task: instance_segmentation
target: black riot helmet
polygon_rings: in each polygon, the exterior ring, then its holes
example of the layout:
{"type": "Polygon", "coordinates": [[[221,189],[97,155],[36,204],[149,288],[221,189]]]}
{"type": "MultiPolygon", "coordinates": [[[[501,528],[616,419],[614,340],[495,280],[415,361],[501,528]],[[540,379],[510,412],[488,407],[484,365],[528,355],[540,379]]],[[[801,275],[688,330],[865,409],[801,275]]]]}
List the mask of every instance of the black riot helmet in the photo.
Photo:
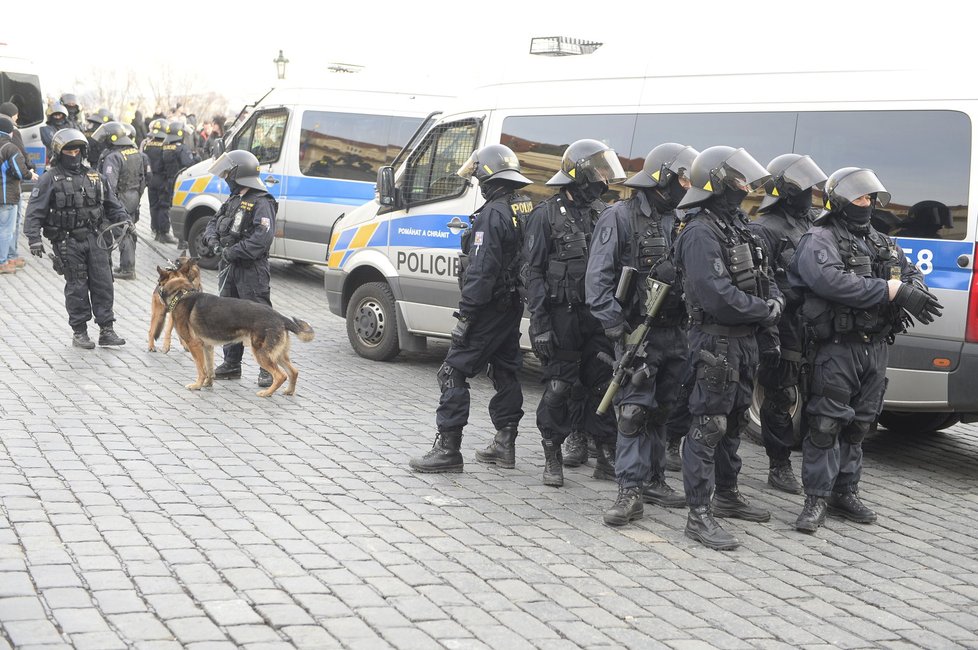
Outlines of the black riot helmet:
{"type": "Polygon", "coordinates": [[[115,120],[115,118],[109,110],[105,108],[101,108],[94,114],[86,116],[87,121],[92,123],[95,125],[101,125],[115,120]]]}
{"type": "Polygon", "coordinates": [[[714,146],[701,151],[693,161],[690,172],[691,186],[677,207],[687,208],[701,203],[714,196],[724,195],[725,186],[734,189],[750,191],[761,187],[771,174],[743,148],[734,149],[728,146],[714,146]]]}
{"type": "Polygon", "coordinates": [[[826,213],[840,212],[854,200],[864,195],[869,195],[881,207],[885,207],[890,199],[890,195],[874,172],[869,169],[853,167],[846,167],[836,171],[829,176],[826,182],[823,197],[823,205],[826,213]]]}
{"type": "Polygon", "coordinates": [[[699,153],[695,148],[677,143],[665,143],[657,146],[650,151],[645,160],[642,170],[624,182],[624,186],[639,188],[667,187],[673,177],[688,177],[693,161],[699,153]]]}
{"type": "Polygon", "coordinates": [[[232,150],[222,154],[210,167],[209,172],[225,180],[231,188],[232,192],[235,191],[235,186],[244,186],[260,190],[267,191],[266,187],[259,177],[259,161],[251,152],[240,150],[232,150]]]}
{"type": "Polygon", "coordinates": [[[116,121],[110,121],[98,127],[92,135],[93,140],[105,146],[119,146],[124,145],[133,146],[134,142],[127,132],[123,124],[116,121]]]}
{"type": "Polygon", "coordinates": [[[81,147],[81,157],[84,158],[87,153],[88,140],[82,132],[77,129],[71,128],[58,130],[54,135],[51,142],[52,156],[55,163],[60,162],[61,150],[67,147],[76,146],[81,147]]]}
{"type": "Polygon", "coordinates": [[[505,180],[521,187],[533,182],[521,174],[521,167],[517,155],[508,147],[501,144],[492,144],[481,148],[474,152],[456,173],[460,177],[468,179],[474,176],[482,186],[489,180],[505,180]]]}
{"type": "Polygon", "coordinates": [[[791,153],[780,155],[769,162],[766,169],[772,176],[764,183],[765,195],[758,210],[763,211],[773,206],[783,199],[788,198],[814,188],[822,189],[827,179],[826,175],[809,156],[791,153]]]}
{"type": "Polygon", "coordinates": [[[67,107],[59,102],[55,102],[47,114],[49,118],[58,114],[62,114],[63,119],[67,119],[69,115],[69,112],[67,107]]]}
{"type": "Polygon", "coordinates": [[[184,122],[177,120],[173,120],[168,123],[165,130],[165,143],[169,144],[177,142],[182,142],[184,138],[185,125],[184,122]]]}
{"type": "Polygon", "coordinates": [[[622,182],[626,177],[624,170],[613,149],[601,142],[591,139],[581,139],[569,145],[562,156],[561,169],[545,184],[561,186],[573,184],[582,185],[598,183],[612,184],[622,182]]]}
{"type": "Polygon", "coordinates": [[[71,93],[64,93],[59,100],[60,104],[64,106],[67,112],[67,115],[74,118],[79,114],[80,108],[76,95],[71,93]]]}
{"type": "Polygon", "coordinates": [[[125,129],[126,133],[133,142],[133,145],[135,145],[135,139],[137,135],[136,129],[134,125],[130,123],[123,123],[123,128],[125,129]]]}
{"type": "Polygon", "coordinates": [[[149,128],[150,134],[153,139],[164,140],[166,137],[166,131],[168,124],[167,120],[160,118],[158,118],[151,121],[149,128]]]}

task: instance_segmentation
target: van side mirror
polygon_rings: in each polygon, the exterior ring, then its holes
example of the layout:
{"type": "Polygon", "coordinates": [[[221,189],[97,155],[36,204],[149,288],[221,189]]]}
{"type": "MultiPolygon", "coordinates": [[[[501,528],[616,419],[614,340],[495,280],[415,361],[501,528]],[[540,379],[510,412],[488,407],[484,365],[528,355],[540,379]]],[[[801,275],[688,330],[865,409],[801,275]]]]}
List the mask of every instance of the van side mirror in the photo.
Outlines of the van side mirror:
{"type": "Polygon", "coordinates": [[[378,203],[382,206],[393,206],[395,203],[395,194],[394,171],[393,167],[389,166],[384,166],[379,169],[377,177],[377,197],[378,203]]]}

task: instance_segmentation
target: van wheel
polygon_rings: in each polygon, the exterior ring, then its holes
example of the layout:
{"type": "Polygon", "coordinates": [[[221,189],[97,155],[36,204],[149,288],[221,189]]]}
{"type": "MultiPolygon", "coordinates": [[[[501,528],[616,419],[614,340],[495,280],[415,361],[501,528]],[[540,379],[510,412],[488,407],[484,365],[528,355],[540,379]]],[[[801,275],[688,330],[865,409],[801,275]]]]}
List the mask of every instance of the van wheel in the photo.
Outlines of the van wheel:
{"type": "Polygon", "coordinates": [[[197,258],[199,266],[204,269],[213,270],[217,269],[220,257],[209,254],[209,249],[204,243],[204,238],[206,227],[210,217],[204,216],[195,220],[190,229],[188,236],[189,251],[191,256],[197,258]]]}
{"type": "Polygon", "coordinates": [[[371,282],[358,287],[351,297],[346,316],[348,338],[355,352],[362,357],[377,361],[388,361],[396,357],[400,351],[397,329],[395,301],[389,286],[382,282],[371,282]]]}
{"type": "Polygon", "coordinates": [[[924,435],[945,429],[956,424],[961,420],[957,413],[937,412],[905,412],[884,410],[879,417],[879,424],[886,429],[899,435],[924,435]]]}
{"type": "MultiPolygon", "coordinates": [[[[751,441],[763,446],[763,439],[760,418],[760,410],[764,398],[765,388],[756,380],[749,410],[749,419],[746,434],[751,441]]],[[[800,449],[803,436],[801,429],[802,411],[803,404],[796,394],[795,404],[789,409],[792,419],[793,432],[792,449],[800,449]]]]}

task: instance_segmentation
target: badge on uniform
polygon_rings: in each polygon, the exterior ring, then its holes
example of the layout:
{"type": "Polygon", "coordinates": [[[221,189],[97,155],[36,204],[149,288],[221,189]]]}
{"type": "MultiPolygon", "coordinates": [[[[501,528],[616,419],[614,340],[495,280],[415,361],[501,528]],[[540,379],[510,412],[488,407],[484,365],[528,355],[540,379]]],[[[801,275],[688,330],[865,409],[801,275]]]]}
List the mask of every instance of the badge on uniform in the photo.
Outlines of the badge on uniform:
{"type": "Polygon", "coordinates": [[[599,234],[600,242],[603,244],[607,244],[611,237],[612,231],[609,225],[604,227],[603,226],[599,234]]]}
{"type": "Polygon", "coordinates": [[[31,197],[37,197],[39,194],[39,189],[35,187],[32,191],[31,193],[31,197]]]}
{"type": "Polygon", "coordinates": [[[266,217],[262,217],[260,220],[260,228],[266,231],[270,229],[270,218],[266,217]]]}
{"type": "Polygon", "coordinates": [[[107,165],[105,171],[106,174],[111,174],[113,173],[113,169],[111,165],[107,165]]]}
{"type": "Polygon", "coordinates": [[[819,264],[825,264],[827,261],[827,251],[823,249],[816,251],[816,258],[819,264]]]}
{"type": "Polygon", "coordinates": [[[479,231],[474,233],[474,237],[473,241],[474,249],[473,255],[477,255],[482,244],[484,240],[484,231],[479,231]]]}
{"type": "Polygon", "coordinates": [[[719,276],[723,275],[723,262],[718,258],[713,259],[713,269],[716,275],[719,276]]]}

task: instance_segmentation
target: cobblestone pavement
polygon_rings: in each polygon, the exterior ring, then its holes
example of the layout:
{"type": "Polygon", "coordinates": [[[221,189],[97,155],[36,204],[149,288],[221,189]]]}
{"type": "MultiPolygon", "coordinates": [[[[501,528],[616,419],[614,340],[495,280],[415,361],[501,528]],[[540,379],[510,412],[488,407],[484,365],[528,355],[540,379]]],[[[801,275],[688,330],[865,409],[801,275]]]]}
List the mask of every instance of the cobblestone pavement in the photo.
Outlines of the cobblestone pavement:
{"type": "MultiPolygon", "coordinates": [[[[472,456],[490,440],[487,380],[473,380],[473,418],[463,443],[467,471],[456,475],[415,475],[406,461],[431,445],[437,393],[434,374],[447,348],[443,342],[383,365],[353,355],[341,320],[328,312],[319,269],[274,261],[272,297],[278,310],[309,320],[318,334],[311,344],[294,343],[292,358],[301,370],[296,396],[255,397],[257,367],[247,353],[243,378],[194,393],[183,388],[195,375],[190,356],[176,346],[168,355],[145,351],[150,299],[163,246],[147,241],[142,222],[136,281],[116,283],[117,331],[129,341],[124,348],[86,351],[71,347],[60,281],[46,261],[29,260],[26,270],[0,278],[0,360],[0,650],[10,647],[145,648],[573,648],[978,647],[978,559],[975,524],[978,496],[978,426],[962,425],[926,438],[877,433],[867,441],[863,496],[881,515],[874,526],[831,520],[813,537],[792,529],[802,501],[768,489],[763,449],[745,441],[742,488],[750,498],[774,511],[769,524],[725,523],[744,543],[735,552],[713,552],[683,537],[685,511],[646,506],[645,518],[621,530],[602,526],[601,515],[617,493],[614,484],[590,479],[591,467],[566,470],[567,484],[562,490],[541,486],[542,452],[529,415],[524,421],[515,471],[478,465],[472,456]]],[[[527,410],[531,413],[541,394],[532,368],[525,372],[527,410]]],[[[216,275],[205,271],[205,289],[215,291],[216,275]]]]}

